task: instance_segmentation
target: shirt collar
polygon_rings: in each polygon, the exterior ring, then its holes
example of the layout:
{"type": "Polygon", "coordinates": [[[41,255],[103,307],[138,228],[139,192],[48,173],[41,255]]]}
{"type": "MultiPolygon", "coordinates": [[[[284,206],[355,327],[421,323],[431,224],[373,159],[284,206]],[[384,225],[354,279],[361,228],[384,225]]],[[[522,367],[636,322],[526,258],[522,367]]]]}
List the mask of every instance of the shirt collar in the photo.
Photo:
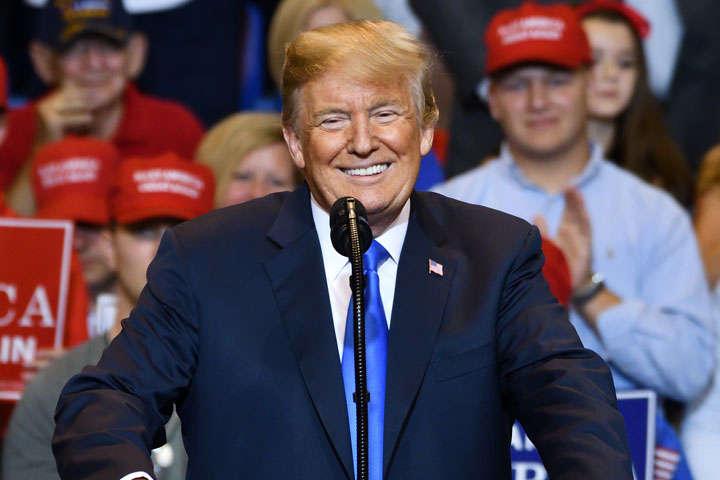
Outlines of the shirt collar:
{"type": "MultiPolygon", "coordinates": [[[[590,142],[590,155],[589,160],[581,172],[569,181],[567,186],[579,188],[593,180],[598,175],[603,158],[603,150],[601,145],[594,142],[590,142]]],[[[511,178],[526,188],[531,188],[537,190],[543,190],[542,188],[527,178],[516,164],[509,147],[506,142],[503,142],[498,160],[505,166],[511,178]]]]}
{"type": "MultiPolygon", "coordinates": [[[[311,208],[313,219],[320,243],[327,278],[334,280],[350,260],[336,251],[332,244],[330,236],[329,215],[319,204],[311,193],[311,208]]],[[[410,217],[410,202],[409,198],[398,216],[382,234],[374,239],[380,243],[388,252],[391,260],[398,264],[410,217]]]]}

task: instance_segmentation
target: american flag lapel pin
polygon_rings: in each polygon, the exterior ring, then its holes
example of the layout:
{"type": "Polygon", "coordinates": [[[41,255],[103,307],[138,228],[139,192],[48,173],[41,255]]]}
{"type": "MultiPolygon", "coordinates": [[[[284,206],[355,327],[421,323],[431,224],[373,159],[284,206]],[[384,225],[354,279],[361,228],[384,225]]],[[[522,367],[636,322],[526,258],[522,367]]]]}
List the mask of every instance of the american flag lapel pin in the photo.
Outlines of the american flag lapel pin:
{"type": "Polygon", "coordinates": [[[442,277],[443,275],[443,265],[431,259],[428,259],[429,265],[429,269],[428,273],[433,275],[433,273],[442,277]]]}

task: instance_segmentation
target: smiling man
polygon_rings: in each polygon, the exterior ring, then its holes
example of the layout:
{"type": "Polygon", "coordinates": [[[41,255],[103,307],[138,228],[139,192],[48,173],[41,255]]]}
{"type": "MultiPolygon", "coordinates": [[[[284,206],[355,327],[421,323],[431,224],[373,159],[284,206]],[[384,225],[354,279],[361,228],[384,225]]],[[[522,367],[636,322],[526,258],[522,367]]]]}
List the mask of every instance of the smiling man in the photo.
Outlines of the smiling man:
{"type": "Polygon", "coordinates": [[[44,144],[58,140],[69,134],[89,136],[111,142],[123,156],[157,155],[170,151],[191,160],[204,130],[192,113],[177,103],[148,96],[138,91],[133,82],[145,65],[147,43],[145,37],[135,30],[133,19],[126,11],[121,0],[49,0],[38,15],[36,34],[30,47],[30,56],[37,74],[51,89],[47,94],[20,109],[9,111],[7,141],[0,145],[0,189],[8,191],[7,201],[22,214],[31,215],[34,210],[29,184],[29,166],[33,153],[44,144]]]}
{"type": "Polygon", "coordinates": [[[415,38],[390,22],[361,22],[335,25],[303,33],[288,46],[283,80],[284,132],[294,160],[308,181],[294,192],[279,193],[214,212],[168,230],[147,273],[148,283],[134,309],[96,367],[88,367],[66,385],[58,404],[53,448],[62,478],[151,479],[148,451],[163,440],[159,434],[175,403],[182,422],[190,477],[208,479],[354,478],[355,460],[352,347],[345,329],[351,293],[348,284],[349,262],[331,246],[328,209],[339,196],[354,195],[366,206],[374,240],[366,256],[367,297],[375,299],[368,321],[370,409],[369,479],[511,478],[509,446],[513,419],[519,419],[539,449],[553,479],[632,479],[627,443],[608,368],[595,353],[584,349],[543,279],[539,231],[515,217],[413,190],[421,155],[430,148],[437,111],[429,82],[429,53],[415,38]]]}
{"type": "Polygon", "coordinates": [[[379,235],[391,224],[409,197],[414,185],[410,180],[417,177],[419,169],[417,158],[429,152],[433,137],[433,123],[419,127],[416,109],[412,102],[408,78],[402,76],[385,84],[360,83],[351,72],[328,72],[306,86],[302,92],[303,108],[297,121],[301,126],[286,126],[284,130],[287,143],[297,166],[305,171],[312,194],[324,210],[328,210],[337,198],[348,195],[358,198],[366,208],[375,236],[379,235]]]}

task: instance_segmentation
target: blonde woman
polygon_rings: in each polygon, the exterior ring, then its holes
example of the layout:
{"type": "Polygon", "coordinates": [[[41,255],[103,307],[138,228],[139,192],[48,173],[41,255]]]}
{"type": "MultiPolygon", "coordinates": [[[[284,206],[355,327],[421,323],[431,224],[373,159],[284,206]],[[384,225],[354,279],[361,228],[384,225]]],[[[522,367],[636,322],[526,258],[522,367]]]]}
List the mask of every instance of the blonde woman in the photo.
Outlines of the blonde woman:
{"type": "Polygon", "coordinates": [[[302,175],[294,166],[283,138],[280,115],[276,113],[237,113],[216,124],[203,138],[198,148],[196,158],[198,163],[204,164],[212,169],[216,182],[215,208],[219,208],[240,203],[276,192],[292,190],[302,182],[302,175]]]}

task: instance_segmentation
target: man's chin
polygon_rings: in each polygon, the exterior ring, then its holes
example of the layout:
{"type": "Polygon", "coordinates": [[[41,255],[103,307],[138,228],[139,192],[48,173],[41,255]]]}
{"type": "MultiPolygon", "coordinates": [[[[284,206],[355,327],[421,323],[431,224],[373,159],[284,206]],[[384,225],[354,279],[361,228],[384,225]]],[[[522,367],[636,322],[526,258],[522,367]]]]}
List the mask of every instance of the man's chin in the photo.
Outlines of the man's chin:
{"type": "Polygon", "coordinates": [[[407,197],[403,202],[398,196],[392,199],[365,199],[359,198],[366,210],[367,215],[372,227],[372,225],[376,223],[381,224],[390,224],[400,213],[407,201],[407,197]]]}
{"type": "Polygon", "coordinates": [[[366,213],[369,215],[375,215],[382,214],[388,207],[390,202],[378,197],[371,192],[364,191],[360,189],[355,191],[354,197],[360,201],[365,209],[366,213]]]}
{"type": "Polygon", "coordinates": [[[119,88],[116,86],[103,86],[101,87],[90,87],[87,91],[87,100],[90,109],[94,111],[108,109],[114,106],[122,103],[124,97],[125,87],[119,88]]]}

